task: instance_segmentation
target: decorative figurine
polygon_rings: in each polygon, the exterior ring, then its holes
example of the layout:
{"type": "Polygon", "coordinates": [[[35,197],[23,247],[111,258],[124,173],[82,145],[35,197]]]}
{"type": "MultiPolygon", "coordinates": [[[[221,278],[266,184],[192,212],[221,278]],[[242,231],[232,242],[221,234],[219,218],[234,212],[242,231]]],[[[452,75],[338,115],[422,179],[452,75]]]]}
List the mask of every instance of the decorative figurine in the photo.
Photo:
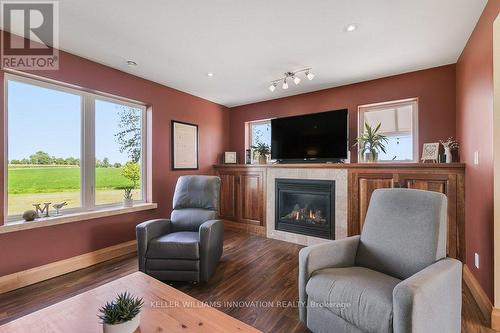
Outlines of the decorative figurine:
{"type": "Polygon", "coordinates": [[[63,207],[67,205],[67,202],[66,201],[58,204],[54,204],[52,207],[56,210],[56,212],[55,216],[63,215],[60,212],[60,211],[63,207]]]}
{"type": "Polygon", "coordinates": [[[33,221],[34,221],[37,216],[37,212],[34,210],[26,210],[23,214],[22,216],[24,220],[28,222],[33,221]]]}
{"type": "Polygon", "coordinates": [[[49,217],[49,205],[52,203],[48,202],[50,203],[43,203],[44,207],[43,208],[39,207],[42,205],[40,203],[34,204],[32,205],[35,207],[36,213],[38,218],[43,217],[49,217]]]}

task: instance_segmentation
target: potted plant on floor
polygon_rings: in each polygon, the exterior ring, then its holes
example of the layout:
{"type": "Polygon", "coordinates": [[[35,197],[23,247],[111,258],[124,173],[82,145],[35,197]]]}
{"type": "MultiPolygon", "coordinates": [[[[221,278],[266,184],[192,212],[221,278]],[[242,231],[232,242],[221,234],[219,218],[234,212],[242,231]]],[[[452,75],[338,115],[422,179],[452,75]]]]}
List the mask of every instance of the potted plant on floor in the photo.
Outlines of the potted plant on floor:
{"type": "Polygon", "coordinates": [[[251,146],[256,157],[258,158],[259,164],[267,164],[267,155],[270,154],[270,149],[269,145],[266,144],[261,142],[257,142],[255,145],[251,146]]]}
{"type": "Polygon", "coordinates": [[[133,187],[128,187],[124,189],[124,196],[123,203],[124,207],[133,207],[133,192],[132,194],[133,187]]]}
{"type": "Polygon", "coordinates": [[[143,305],[143,300],[134,296],[127,292],[119,294],[113,302],[107,302],[104,306],[99,309],[100,313],[99,317],[102,321],[104,333],[133,333],[138,328],[140,320],[140,311],[143,305]]]}
{"type": "Polygon", "coordinates": [[[385,145],[388,141],[386,136],[378,133],[382,124],[380,123],[374,128],[367,123],[365,123],[365,130],[363,134],[357,138],[357,141],[355,145],[357,145],[360,152],[361,158],[368,162],[376,162],[378,159],[378,155],[380,151],[386,153],[385,145]]]}

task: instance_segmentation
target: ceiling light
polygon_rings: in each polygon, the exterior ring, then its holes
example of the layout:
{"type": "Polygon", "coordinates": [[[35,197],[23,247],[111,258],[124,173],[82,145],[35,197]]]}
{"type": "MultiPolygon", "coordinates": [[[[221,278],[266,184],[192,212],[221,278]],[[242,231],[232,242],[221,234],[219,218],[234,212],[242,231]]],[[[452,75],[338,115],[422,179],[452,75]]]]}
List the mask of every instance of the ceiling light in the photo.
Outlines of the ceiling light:
{"type": "Polygon", "coordinates": [[[288,80],[293,80],[293,81],[297,86],[302,80],[296,75],[299,73],[304,73],[306,77],[310,80],[314,79],[314,74],[311,73],[312,68],[307,68],[294,71],[291,71],[285,72],[283,77],[275,80],[271,80],[271,84],[268,88],[271,92],[275,91],[277,86],[280,82],[284,82],[282,84],[282,88],[286,90],[289,86],[288,85],[288,80]]]}
{"type": "Polygon", "coordinates": [[[213,72],[208,72],[207,75],[209,77],[213,77],[214,76],[213,72]]]}
{"type": "Polygon", "coordinates": [[[126,64],[131,67],[137,66],[138,65],[135,61],[129,60],[125,62],[127,63],[126,64]]]}
{"type": "Polygon", "coordinates": [[[307,71],[305,74],[308,80],[312,80],[315,76],[312,72],[307,71]]]}
{"type": "Polygon", "coordinates": [[[358,27],[354,24],[350,24],[344,29],[348,32],[352,32],[356,30],[357,28],[358,27]]]}

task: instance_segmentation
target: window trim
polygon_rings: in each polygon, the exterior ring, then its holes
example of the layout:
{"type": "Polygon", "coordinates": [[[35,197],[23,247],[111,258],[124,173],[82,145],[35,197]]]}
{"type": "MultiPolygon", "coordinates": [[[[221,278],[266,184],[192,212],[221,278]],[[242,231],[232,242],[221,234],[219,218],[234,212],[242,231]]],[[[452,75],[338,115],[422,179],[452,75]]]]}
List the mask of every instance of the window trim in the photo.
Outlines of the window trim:
{"type": "MultiPolygon", "coordinates": [[[[403,104],[413,104],[412,121],[413,152],[413,156],[412,160],[389,160],[377,161],[380,163],[415,163],[419,161],[419,151],[418,120],[418,116],[419,98],[417,97],[404,99],[388,101],[384,102],[361,105],[358,106],[358,122],[357,120],[358,128],[358,136],[364,132],[364,113],[374,111],[385,109],[391,107],[395,107],[399,106],[403,104]]],[[[358,163],[364,163],[359,149],[357,149],[358,163]]]]}
{"type": "MultiPolygon", "coordinates": [[[[252,149],[249,147],[251,147],[253,140],[253,135],[252,126],[254,125],[265,124],[269,123],[269,127],[271,124],[272,117],[267,119],[264,119],[246,122],[246,132],[247,130],[246,137],[246,148],[244,149],[252,149]]],[[[251,154],[251,164],[258,162],[253,158],[253,154],[251,154]]]]}
{"type": "Polygon", "coordinates": [[[115,209],[121,206],[121,203],[105,204],[96,204],[95,199],[95,116],[95,101],[99,100],[141,109],[142,116],[141,123],[141,146],[142,151],[140,164],[141,168],[141,200],[134,200],[134,203],[139,204],[151,203],[151,198],[148,197],[150,183],[148,177],[148,124],[147,119],[148,107],[145,103],[122,97],[81,87],[42,77],[13,70],[6,70],[3,78],[4,88],[4,145],[3,149],[4,163],[4,226],[22,219],[22,214],[8,215],[8,165],[9,161],[8,154],[8,82],[13,81],[80,96],[81,100],[80,167],[80,207],[65,209],[66,214],[75,214],[98,211],[109,209],[115,209]]]}

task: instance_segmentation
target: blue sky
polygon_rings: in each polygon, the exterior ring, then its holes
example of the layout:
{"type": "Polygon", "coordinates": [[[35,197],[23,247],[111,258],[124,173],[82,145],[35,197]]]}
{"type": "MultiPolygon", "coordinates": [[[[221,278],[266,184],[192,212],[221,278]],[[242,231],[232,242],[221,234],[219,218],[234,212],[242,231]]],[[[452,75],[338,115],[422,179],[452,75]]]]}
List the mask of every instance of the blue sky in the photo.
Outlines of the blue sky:
{"type": "MultiPolygon", "coordinates": [[[[14,81],[9,81],[8,90],[8,138],[9,160],[28,158],[32,154],[40,150],[47,152],[52,156],[65,158],[70,157],[80,158],[81,126],[81,97],[73,94],[52,90],[14,81]]],[[[118,162],[123,163],[128,160],[127,155],[119,152],[119,146],[116,141],[114,134],[119,132],[118,123],[118,113],[120,106],[112,103],[96,100],[96,158],[101,160],[107,156],[111,163],[118,162]]]]}

